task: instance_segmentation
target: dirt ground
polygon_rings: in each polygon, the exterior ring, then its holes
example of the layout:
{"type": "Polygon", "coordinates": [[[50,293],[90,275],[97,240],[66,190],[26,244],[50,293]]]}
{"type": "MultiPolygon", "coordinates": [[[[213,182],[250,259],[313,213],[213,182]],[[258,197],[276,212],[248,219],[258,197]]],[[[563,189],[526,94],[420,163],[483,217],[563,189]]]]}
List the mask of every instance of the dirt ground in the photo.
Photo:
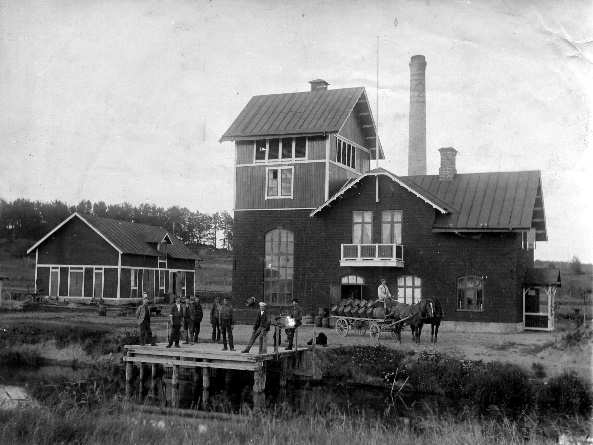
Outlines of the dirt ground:
{"type": "MultiPolygon", "coordinates": [[[[568,370],[574,370],[593,387],[593,372],[592,368],[593,340],[582,341],[578,346],[566,347],[562,341],[568,331],[575,327],[564,324],[557,327],[556,332],[541,332],[529,331],[513,334],[487,334],[448,332],[442,329],[439,333],[439,339],[436,345],[430,344],[430,327],[424,327],[419,346],[412,342],[411,331],[407,328],[402,333],[402,344],[398,345],[390,333],[381,333],[378,343],[382,345],[407,351],[413,350],[417,353],[424,351],[439,351],[460,359],[507,362],[517,364],[531,371],[534,363],[541,364],[548,378],[568,370]]],[[[99,317],[96,311],[88,311],[81,312],[0,312],[0,337],[3,329],[15,323],[33,323],[41,319],[47,322],[108,326],[119,332],[135,329],[134,316],[118,316],[108,313],[107,317],[99,317]]],[[[374,345],[378,342],[370,338],[368,330],[364,335],[353,330],[345,337],[339,337],[333,329],[304,325],[298,329],[298,344],[303,345],[312,338],[314,329],[316,333],[324,332],[328,339],[328,347],[343,345],[374,345]]],[[[54,359],[68,361],[75,359],[81,362],[89,361],[80,347],[59,350],[47,344],[42,347],[38,345],[32,345],[27,348],[36,349],[44,356],[54,359]]],[[[251,325],[236,325],[234,331],[236,354],[246,345],[251,334],[251,325]]],[[[159,342],[164,342],[167,334],[167,317],[153,317],[153,331],[159,342]]],[[[202,323],[200,337],[201,341],[211,342],[211,325],[206,318],[202,323]]],[[[117,359],[117,357],[103,357],[99,359],[117,359]]]]}

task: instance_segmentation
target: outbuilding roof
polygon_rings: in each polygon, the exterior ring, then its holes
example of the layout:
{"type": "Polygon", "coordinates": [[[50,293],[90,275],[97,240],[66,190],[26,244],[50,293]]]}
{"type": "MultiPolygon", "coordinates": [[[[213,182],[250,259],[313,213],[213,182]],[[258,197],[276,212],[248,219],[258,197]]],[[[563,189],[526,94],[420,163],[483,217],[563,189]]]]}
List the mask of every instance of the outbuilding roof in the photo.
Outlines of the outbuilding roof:
{"type": "Polygon", "coordinates": [[[523,280],[523,284],[532,285],[550,285],[554,286],[561,287],[561,275],[559,270],[555,269],[533,268],[528,268],[525,273],[525,276],[523,280]]]}
{"type": "Polygon", "coordinates": [[[75,212],[55,228],[28,250],[29,254],[75,216],[84,222],[116,249],[119,253],[152,256],[158,256],[157,244],[163,240],[168,243],[167,254],[171,258],[199,260],[198,256],[174,236],[170,234],[162,227],[142,224],[94,216],[75,212]]]}
{"type": "Polygon", "coordinates": [[[451,181],[440,181],[438,175],[397,176],[381,167],[367,172],[356,180],[350,182],[310,215],[313,216],[339,197],[355,184],[368,176],[384,175],[416,195],[437,210],[432,231],[444,232],[530,231],[533,227],[536,231],[536,240],[541,241],[547,240],[547,236],[540,175],[539,171],[504,172],[457,174],[451,181]]]}
{"type": "MultiPolygon", "coordinates": [[[[364,116],[367,122],[364,131],[368,132],[369,137],[377,138],[374,120],[369,106],[365,89],[362,87],[350,88],[254,96],[248,103],[226,132],[225,132],[219,142],[253,138],[280,136],[314,135],[339,132],[357,103],[364,107],[364,116]]],[[[384,155],[379,142],[375,139],[380,147],[379,157],[383,159],[384,155]]]]}

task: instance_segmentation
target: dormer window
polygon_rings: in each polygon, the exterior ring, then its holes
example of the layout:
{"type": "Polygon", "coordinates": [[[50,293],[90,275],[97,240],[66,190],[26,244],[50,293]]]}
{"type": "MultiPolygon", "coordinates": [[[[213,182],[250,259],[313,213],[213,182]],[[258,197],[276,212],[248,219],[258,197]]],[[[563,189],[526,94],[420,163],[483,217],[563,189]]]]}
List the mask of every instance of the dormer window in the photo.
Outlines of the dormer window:
{"type": "Polygon", "coordinates": [[[307,156],[307,137],[298,137],[294,138],[283,138],[261,139],[255,141],[255,162],[285,162],[297,160],[305,160],[307,156]]]}

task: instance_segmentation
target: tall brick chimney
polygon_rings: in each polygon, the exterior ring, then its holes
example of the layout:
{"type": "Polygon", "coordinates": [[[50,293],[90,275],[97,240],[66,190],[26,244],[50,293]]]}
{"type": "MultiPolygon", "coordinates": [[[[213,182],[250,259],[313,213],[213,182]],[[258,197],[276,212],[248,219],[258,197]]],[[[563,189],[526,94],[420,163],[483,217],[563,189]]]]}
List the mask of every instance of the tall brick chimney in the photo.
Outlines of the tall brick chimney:
{"type": "Polygon", "coordinates": [[[311,85],[311,91],[326,90],[328,89],[329,83],[322,79],[317,79],[309,82],[311,85]]]}
{"type": "Polygon", "coordinates": [[[427,64],[423,55],[416,55],[411,58],[410,67],[410,104],[409,127],[409,144],[408,167],[408,175],[426,175],[427,168],[426,155],[426,106],[425,83],[425,70],[427,64]]]}
{"type": "Polygon", "coordinates": [[[455,158],[458,151],[451,147],[447,147],[445,148],[440,148],[439,150],[441,154],[441,164],[439,170],[439,181],[452,181],[457,172],[455,158]]]}

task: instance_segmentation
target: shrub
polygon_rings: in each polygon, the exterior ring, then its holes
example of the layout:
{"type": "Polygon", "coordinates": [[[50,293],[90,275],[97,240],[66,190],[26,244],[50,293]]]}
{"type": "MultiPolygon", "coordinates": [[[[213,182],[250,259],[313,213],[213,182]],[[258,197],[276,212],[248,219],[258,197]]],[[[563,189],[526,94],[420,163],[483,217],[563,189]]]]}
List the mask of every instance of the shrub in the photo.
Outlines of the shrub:
{"type": "Polygon", "coordinates": [[[538,395],[538,402],[541,407],[547,407],[568,414],[577,414],[590,415],[593,403],[593,396],[590,390],[587,386],[577,375],[573,370],[552,378],[543,386],[538,395]]]}
{"type": "Polygon", "coordinates": [[[326,369],[324,369],[325,373],[332,378],[348,378],[354,375],[359,375],[364,374],[373,377],[384,378],[386,374],[391,373],[399,367],[404,356],[402,352],[382,346],[349,346],[345,347],[327,349],[326,356],[328,364],[326,369]]]}
{"type": "Polygon", "coordinates": [[[533,364],[532,362],[532,367],[533,373],[535,378],[539,378],[540,379],[545,377],[546,373],[544,367],[541,363],[534,362],[533,364]]]}
{"type": "Polygon", "coordinates": [[[22,351],[22,352],[10,350],[8,351],[3,351],[0,355],[0,363],[4,366],[25,366],[38,367],[44,365],[44,359],[35,351],[22,351]]]}

